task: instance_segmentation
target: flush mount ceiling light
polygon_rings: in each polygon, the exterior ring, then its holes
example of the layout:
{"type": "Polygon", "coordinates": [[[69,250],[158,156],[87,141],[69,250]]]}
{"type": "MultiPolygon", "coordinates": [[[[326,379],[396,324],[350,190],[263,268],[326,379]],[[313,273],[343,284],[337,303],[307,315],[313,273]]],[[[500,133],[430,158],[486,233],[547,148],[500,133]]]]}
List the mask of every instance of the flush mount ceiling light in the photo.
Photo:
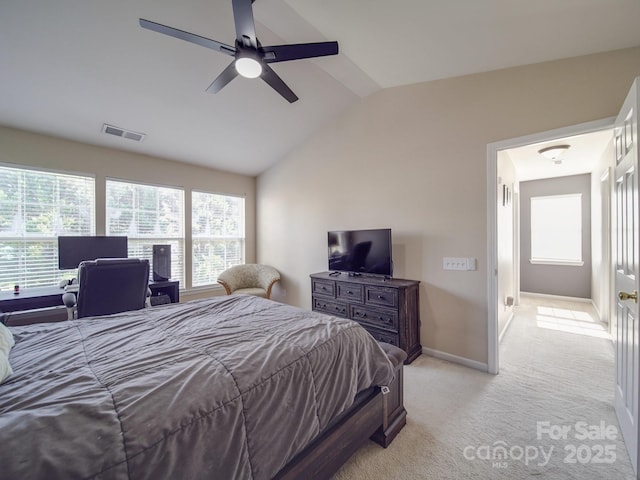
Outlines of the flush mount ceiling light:
{"type": "Polygon", "coordinates": [[[551,160],[556,164],[560,164],[562,161],[562,159],[571,145],[564,144],[562,145],[555,145],[543,148],[537,151],[539,154],[551,160]]]}

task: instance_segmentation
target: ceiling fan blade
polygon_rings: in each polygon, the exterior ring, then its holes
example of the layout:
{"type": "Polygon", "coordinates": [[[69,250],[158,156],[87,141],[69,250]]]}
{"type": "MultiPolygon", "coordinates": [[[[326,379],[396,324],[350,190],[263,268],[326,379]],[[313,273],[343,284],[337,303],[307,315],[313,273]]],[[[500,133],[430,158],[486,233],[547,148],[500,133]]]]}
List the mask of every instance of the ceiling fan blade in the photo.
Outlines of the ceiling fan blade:
{"type": "Polygon", "coordinates": [[[258,45],[255,29],[255,25],[252,7],[253,0],[232,0],[232,5],[233,9],[237,40],[240,45],[256,49],[258,45]]]}
{"type": "Polygon", "coordinates": [[[207,93],[217,93],[232,80],[238,75],[237,71],[235,67],[235,61],[234,61],[226,67],[222,72],[211,84],[206,90],[207,93]]]}
{"type": "Polygon", "coordinates": [[[140,18],[139,21],[141,27],[180,39],[211,49],[216,50],[222,53],[232,56],[236,56],[236,48],[232,46],[228,45],[191,33],[140,18]]]}
{"type": "Polygon", "coordinates": [[[262,47],[261,50],[264,54],[263,60],[268,63],[280,62],[308,58],[333,55],[338,54],[338,42],[331,41],[329,42],[324,42],[270,46],[262,47]]]}
{"type": "Polygon", "coordinates": [[[263,63],[263,70],[261,78],[282,96],[291,103],[292,103],[298,100],[298,98],[295,94],[273,70],[267,65],[263,63]]]}

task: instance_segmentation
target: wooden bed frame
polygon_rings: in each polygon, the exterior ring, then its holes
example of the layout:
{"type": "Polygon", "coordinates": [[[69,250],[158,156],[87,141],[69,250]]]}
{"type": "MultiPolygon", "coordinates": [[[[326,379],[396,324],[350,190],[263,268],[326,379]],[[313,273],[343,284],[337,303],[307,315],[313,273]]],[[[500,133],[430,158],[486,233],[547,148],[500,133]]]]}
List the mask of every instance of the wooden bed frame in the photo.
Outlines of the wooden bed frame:
{"type": "Polygon", "coordinates": [[[280,480],[296,480],[301,478],[328,479],[360,448],[370,439],[374,441],[385,448],[390,444],[398,433],[406,424],[406,411],[403,404],[403,360],[407,355],[396,347],[382,344],[396,370],[396,376],[392,384],[388,386],[389,392],[384,392],[380,387],[376,387],[373,392],[341,421],[321,435],[282,469],[274,478],[280,480]]]}

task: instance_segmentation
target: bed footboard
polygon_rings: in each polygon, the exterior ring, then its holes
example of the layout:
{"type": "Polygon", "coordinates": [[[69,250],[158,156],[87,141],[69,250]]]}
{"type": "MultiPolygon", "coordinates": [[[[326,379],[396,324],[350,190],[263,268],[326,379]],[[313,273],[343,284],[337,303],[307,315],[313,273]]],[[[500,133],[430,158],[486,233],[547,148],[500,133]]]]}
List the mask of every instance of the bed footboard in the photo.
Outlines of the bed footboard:
{"type": "Polygon", "coordinates": [[[403,350],[385,343],[380,343],[387,355],[394,365],[396,373],[394,381],[388,386],[390,391],[383,396],[383,423],[371,438],[374,441],[385,448],[390,444],[398,433],[406,424],[406,419],[407,413],[404,407],[403,400],[403,363],[407,356],[403,350]]]}
{"type": "Polygon", "coordinates": [[[394,381],[388,386],[389,392],[384,394],[379,387],[363,402],[340,422],[324,433],[279,472],[274,478],[281,480],[285,479],[296,480],[301,478],[328,479],[363,445],[370,439],[386,448],[406,423],[406,411],[403,404],[403,369],[406,353],[400,349],[388,344],[380,343],[394,366],[396,373],[394,381]]]}

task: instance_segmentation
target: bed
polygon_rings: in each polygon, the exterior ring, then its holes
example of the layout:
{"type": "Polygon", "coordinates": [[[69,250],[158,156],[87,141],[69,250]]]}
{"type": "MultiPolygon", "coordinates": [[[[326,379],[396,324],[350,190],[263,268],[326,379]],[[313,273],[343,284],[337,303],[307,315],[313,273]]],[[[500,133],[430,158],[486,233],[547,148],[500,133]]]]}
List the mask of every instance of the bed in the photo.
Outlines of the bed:
{"type": "Polygon", "coordinates": [[[197,478],[221,479],[328,478],[369,436],[385,447],[404,425],[406,414],[402,405],[402,350],[378,343],[355,322],[308,311],[256,297],[239,295],[202,300],[101,317],[11,328],[16,343],[9,356],[14,373],[0,387],[0,470],[3,478],[55,479],[80,478],[120,479],[197,478]]]}

